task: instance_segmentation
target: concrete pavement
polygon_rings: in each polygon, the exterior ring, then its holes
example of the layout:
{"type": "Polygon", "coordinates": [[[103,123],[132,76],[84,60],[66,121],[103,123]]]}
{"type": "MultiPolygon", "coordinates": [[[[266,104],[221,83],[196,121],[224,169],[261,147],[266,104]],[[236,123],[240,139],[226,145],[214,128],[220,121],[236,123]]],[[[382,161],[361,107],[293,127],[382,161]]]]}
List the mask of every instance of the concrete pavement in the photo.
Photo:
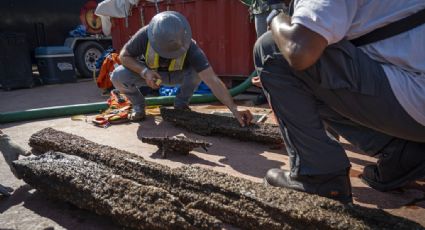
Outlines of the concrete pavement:
{"type": "MultiPolygon", "coordinates": [[[[68,117],[27,122],[0,124],[0,129],[28,150],[28,139],[33,133],[47,127],[50,127],[84,137],[92,141],[125,150],[141,156],[148,160],[173,167],[178,167],[186,164],[197,165],[251,180],[256,182],[260,182],[268,169],[276,167],[288,168],[288,159],[284,148],[273,149],[268,146],[225,138],[200,136],[175,127],[158,117],[149,116],[145,122],[114,125],[106,129],[93,126],[90,121],[93,115],[89,115],[86,121],[73,121],[68,117]],[[162,159],[155,146],[140,142],[142,136],[170,136],[182,133],[187,136],[205,140],[214,144],[207,153],[201,149],[197,149],[187,156],[170,154],[167,159],[162,159]]],[[[8,229],[119,229],[120,227],[110,222],[110,220],[82,210],[63,202],[47,198],[21,181],[14,178],[3,159],[0,157],[0,183],[15,189],[15,193],[10,198],[0,198],[0,227],[8,229]]],[[[352,164],[351,176],[355,203],[369,207],[381,208],[393,214],[405,217],[420,223],[425,227],[425,180],[415,182],[402,189],[387,193],[378,192],[364,185],[359,178],[364,166],[377,160],[366,156],[342,139],[352,164]]],[[[55,85],[5,92],[0,90],[0,112],[12,111],[51,106],[104,101],[105,97],[100,96],[100,92],[91,80],[73,84],[55,85]]],[[[193,106],[194,110],[203,112],[226,111],[224,107],[218,104],[193,106]]],[[[238,101],[254,112],[263,113],[269,111],[266,106],[253,108],[249,101],[238,101]]],[[[266,122],[274,122],[270,118],[266,122]]]]}

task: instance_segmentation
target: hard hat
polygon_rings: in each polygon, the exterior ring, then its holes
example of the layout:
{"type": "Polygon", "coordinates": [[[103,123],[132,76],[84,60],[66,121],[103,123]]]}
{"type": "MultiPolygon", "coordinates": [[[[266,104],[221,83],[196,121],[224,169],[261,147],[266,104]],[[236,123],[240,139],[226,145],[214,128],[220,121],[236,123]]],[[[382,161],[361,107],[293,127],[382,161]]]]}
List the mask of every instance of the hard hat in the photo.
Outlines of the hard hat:
{"type": "Polygon", "coordinates": [[[190,25],[185,17],[181,14],[177,12],[173,11],[164,11],[154,16],[149,24],[148,29],[148,38],[152,47],[161,57],[173,59],[182,56],[189,48],[191,43],[192,35],[190,25]]]}

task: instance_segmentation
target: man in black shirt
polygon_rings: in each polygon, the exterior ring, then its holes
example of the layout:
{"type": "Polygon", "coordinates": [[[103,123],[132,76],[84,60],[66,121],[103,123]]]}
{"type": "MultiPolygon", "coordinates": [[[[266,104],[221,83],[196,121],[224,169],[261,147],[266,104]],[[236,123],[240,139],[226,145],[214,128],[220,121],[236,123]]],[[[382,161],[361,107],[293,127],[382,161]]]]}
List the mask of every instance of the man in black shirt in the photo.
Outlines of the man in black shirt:
{"type": "Polygon", "coordinates": [[[120,54],[120,59],[123,65],[116,68],[111,76],[111,80],[114,86],[127,96],[134,106],[129,120],[136,121],[144,120],[145,114],[144,109],[145,105],[144,98],[139,89],[141,86],[146,85],[154,89],[158,89],[161,83],[168,85],[181,84],[181,87],[177,93],[174,105],[176,109],[189,109],[188,105],[191,97],[201,81],[205,82],[220,101],[227,106],[241,125],[244,126],[252,120],[252,114],[247,110],[239,112],[232,98],[222,81],[217,77],[209,63],[204,53],[192,38],[191,28],[188,22],[184,16],[177,12],[171,11],[165,11],[153,17],[149,25],[142,28],[125,44],[120,54]],[[136,59],[140,57],[141,61],[136,59]]]}

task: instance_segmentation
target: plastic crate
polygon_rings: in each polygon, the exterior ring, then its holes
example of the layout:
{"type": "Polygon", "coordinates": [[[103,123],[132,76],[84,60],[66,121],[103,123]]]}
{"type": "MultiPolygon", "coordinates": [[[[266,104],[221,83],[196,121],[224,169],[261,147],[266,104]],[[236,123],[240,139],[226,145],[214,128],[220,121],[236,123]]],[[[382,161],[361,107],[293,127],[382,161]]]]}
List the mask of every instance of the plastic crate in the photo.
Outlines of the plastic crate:
{"type": "Polygon", "coordinates": [[[50,84],[65,83],[76,82],[76,77],[74,59],[74,54],[72,49],[68,47],[62,46],[53,46],[49,47],[37,47],[35,50],[35,56],[37,60],[37,64],[41,79],[42,79],[44,84],[50,84]]]}

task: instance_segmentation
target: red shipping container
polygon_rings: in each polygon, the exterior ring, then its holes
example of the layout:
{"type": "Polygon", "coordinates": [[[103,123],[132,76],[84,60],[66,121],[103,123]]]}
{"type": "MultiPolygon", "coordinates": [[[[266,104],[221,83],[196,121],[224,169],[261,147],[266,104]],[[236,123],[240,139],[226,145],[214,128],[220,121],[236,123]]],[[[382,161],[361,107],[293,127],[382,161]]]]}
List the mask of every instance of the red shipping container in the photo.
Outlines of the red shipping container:
{"type": "MultiPolygon", "coordinates": [[[[249,20],[249,15],[247,7],[242,4],[239,0],[166,0],[158,3],[160,11],[172,10],[177,11],[186,16],[192,28],[193,37],[206,54],[215,72],[220,76],[248,76],[254,69],[253,65],[252,50],[256,39],[254,23],[249,20]]],[[[116,50],[120,50],[135,32],[145,25],[149,23],[150,19],[156,14],[156,9],[154,4],[142,0],[137,7],[133,8],[130,16],[126,19],[120,19],[114,18],[112,30],[113,45],[116,50]]]]}

